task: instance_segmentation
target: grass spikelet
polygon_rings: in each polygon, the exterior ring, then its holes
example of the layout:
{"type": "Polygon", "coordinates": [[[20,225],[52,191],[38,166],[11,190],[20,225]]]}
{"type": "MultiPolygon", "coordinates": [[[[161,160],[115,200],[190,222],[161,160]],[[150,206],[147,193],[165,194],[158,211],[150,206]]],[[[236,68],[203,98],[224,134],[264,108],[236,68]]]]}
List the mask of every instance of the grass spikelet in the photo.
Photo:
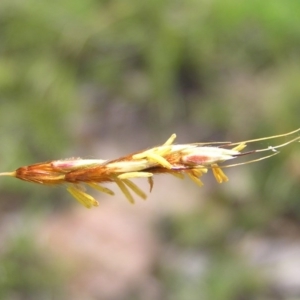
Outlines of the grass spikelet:
{"type": "Polygon", "coordinates": [[[17,178],[26,181],[46,185],[57,185],[68,184],[67,191],[83,205],[88,208],[100,205],[95,199],[84,191],[82,184],[86,184],[91,187],[99,191],[110,195],[114,195],[113,191],[101,185],[105,183],[115,182],[121,190],[130,203],[134,204],[134,199],[130,192],[130,190],[143,199],[146,199],[146,194],[130,179],[137,178],[147,178],[151,192],[154,184],[153,177],[157,174],[170,174],[182,179],[186,174],[199,186],[203,186],[203,182],[199,179],[210,170],[211,170],[217,182],[221,183],[229,180],[222,169],[232,167],[244,165],[267,159],[279,154],[278,149],[282,148],[292,143],[300,140],[299,132],[300,128],[288,133],[233,143],[229,142],[196,143],[182,144],[173,144],[177,135],[173,134],[164,144],[145,150],[141,151],[113,160],[91,159],[71,158],[64,160],[49,161],[21,167],[12,172],[6,172],[0,173],[0,176],[8,176],[17,178]],[[297,136],[283,143],[258,149],[242,152],[248,144],[282,138],[296,134],[297,136]],[[242,156],[245,156],[262,153],[260,157],[250,160],[233,164],[225,164],[229,160],[237,159],[242,156]]]}

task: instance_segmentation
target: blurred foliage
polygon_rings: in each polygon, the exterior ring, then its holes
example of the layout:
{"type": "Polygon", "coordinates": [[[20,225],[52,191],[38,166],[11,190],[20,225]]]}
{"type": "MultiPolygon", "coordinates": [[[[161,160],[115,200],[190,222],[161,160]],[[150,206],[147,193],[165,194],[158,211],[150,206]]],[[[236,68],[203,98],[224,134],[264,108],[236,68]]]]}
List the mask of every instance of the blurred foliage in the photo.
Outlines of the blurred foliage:
{"type": "MultiPolygon", "coordinates": [[[[136,135],[135,131],[145,129],[163,138],[173,131],[180,130],[188,134],[180,140],[195,141],[210,139],[233,139],[240,140],[286,132],[299,126],[300,102],[300,29],[299,22],[300,2],[273,0],[260,1],[216,0],[155,1],[127,0],[63,0],[57,1],[25,0],[1,0],[0,5],[0,132],[2,142],[0,147],[1,167],[4,171],[35,162],[63,157],[72,144],[80,143],[86,148],[90,145],[84,134],[93,138],[112,136],[116,139],[136,135]],[[87,132],[83,130],[85,122],[89,123],[87,132]]],[[[258,299],[264,285],[259,283],[242,258],[236,258],[228,247],[228,238],[235,232],[271,232],[274,220],[283,219],[299,224],[299,155],[283,150],[281,155],[259,165],[249,166],[249,173],[245,173],[244,181],[248,182],[250,192],[242,195],[224,188],[219,192],[211,191],[203,207],[191,214],[162,220],[162,239],[180,250],[206,248],[213,266],[200,283],[197,279],[198,273],[189,281],[180,269],[165,276],[163,271],[160,279],[169,299],[197,299],[205,292],[204,299],[258,299]],[[226,254],[220,254],[222,248],[226,254]]],[[[34,259],[34,269],[26,269],[26,275],[17,271],[32,263],[35,251],[28,242],[14,242],[1,257],[10,275],[10,281],[0,282],[3,298],[17,287],[30,294],[47,293],[56,283],[52,271],[34,259]],[[37,278],[37,269],[41,270],[42,278],[37,278]]],[[[33,214],[43,201],[46,209],[51,209],[46,199],[62,201],[59,193],[3,178],[2,193],[15,207],[2,205],[3,211],[24,208],[25,198],[33,214]]],[[[161,261],[161,269],[168,268],[161,261]]],[[[92,154],[86,149],[86,155],[92,154]]]]}
{"type": "Polygon", "coordinates": [[[49,256],[45,253],[36,245],[31,236],[21,235],[17,235],[1,255],[0,298],[3,299],[63,299],[63,274],[62,269],[59,265],[53,264],[53,261],[49,260],[49,256]]]}
{"type": "Polygon", "coordinates": [[[185,254],[181,250],[181,256],[186,255],[194,260],[193,265],[189,265],[185,258],[185,267],[183,266],[170,268],[170,267],[161,270],[161,275],[169,289],[171,291],[168,299],[182,300],[211,299],[221,300],[226,299],[255,299],[259,295],[267,295],[267,282],[262,276],[258,276],[257,270],[248,265],[240,258],[236,255],[234,256],[223,248],[213,253],[211,262],[209,259],[209,271],[203,277],[203,271],[197,264],[200,258],[190,253],[185,254]],[[190,267],[189,271],[187,266],[190,267]]]}

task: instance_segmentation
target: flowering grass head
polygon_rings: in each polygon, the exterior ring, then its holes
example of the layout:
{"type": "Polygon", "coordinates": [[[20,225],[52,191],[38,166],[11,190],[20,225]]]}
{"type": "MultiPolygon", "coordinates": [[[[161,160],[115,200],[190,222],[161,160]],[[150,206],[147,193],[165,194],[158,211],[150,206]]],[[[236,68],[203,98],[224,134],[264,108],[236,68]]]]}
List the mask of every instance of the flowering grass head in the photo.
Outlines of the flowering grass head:
{"type": "Polygon", "coordinates": [[[194,181],[198,186],[204,185],[200,178],[210,170],[211,170],[217,182],[221,183],[229,180],[222,169],[255,162],[265,159],[278,154],[278,149],[296,141],[300,140],[300,136],[297,136],[287,142],[274,146],[242,152],[246,146],[252,143],[281,138],[295,134],[299,132],[300,128],[289,133],[234,143],[227,142],[174,144],[177,135],[174,134],[162,145],[151,148],[113,160],[91,159],[71,158],[64,160],[49,161],[19,168],[12,172],[8,172],[0,173],[0,176],[11,176],[25,181],[47,185],[67,185],[68,192],[87,208],[100,205],[95,199],[85,191],[85,185],[110,195],[114,195],[113,191],[102,185],[111,182],[115,182],[130,203],[134,203],[132,192],[141,198],[146,200],[146,194],[135,184],[130,180],[134,178],[147,178],[150,185],[150,192],[154,184],[153,177],[157,174],[169,174],[182,178],[186,175],[194,181]],[[264,152],[267,154],[255,159],[234,164],[223,164],[240,157],[264,152]]]}

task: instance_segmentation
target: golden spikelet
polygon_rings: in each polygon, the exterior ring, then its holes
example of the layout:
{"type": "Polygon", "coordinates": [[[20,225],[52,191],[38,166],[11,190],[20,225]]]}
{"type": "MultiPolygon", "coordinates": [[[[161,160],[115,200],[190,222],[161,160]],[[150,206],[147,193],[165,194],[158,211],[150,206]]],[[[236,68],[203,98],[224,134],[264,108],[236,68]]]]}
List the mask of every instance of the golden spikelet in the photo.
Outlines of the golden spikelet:
{"type": "Polygon", "coordinates": [[[296,141],[300,140],[300,135],[286,142],[278,145],[246,152],[241,152],[248,144],[256,142],[280,138],[295,134],[299,132],[300,128],[289,133],[234,143],[226,142],[179,144],[173,144],[176,137],[175,133],[162,145],[138,152],[113,160],[92,159],[70,158],[65,160],[49,161],[19,168],[12,172],[6,172],[0,173],[0,176],[9,176],[30,182],[46,185],[57,185],[66,184],[69,192],[73,196],[82,204],[88,208],[100,205],[93,197],[86,193],[82,184],[86,184],[95,189],[110,195],[114,195],[113,191],[103,186],[102,183],[115,182],[131,204],[135,202],[131,192],[146,200],[146,194],[135,184],[130,180],[134,178],[147,178],[150,186],[150,192],[153,186],[153,176],[156,174],[170,174],[183,179],[185,174],[201,187],[203,183],[200,179],[210,168],[216,180],[219,183],[229,181],[228,177],[223,172],[222,168],[232,167],[262,160],[278,154],[278,149],[296,141]],[[226,165],[222,163],[242,156],[265,152],[267,155],[249,161],[226,165]]]}

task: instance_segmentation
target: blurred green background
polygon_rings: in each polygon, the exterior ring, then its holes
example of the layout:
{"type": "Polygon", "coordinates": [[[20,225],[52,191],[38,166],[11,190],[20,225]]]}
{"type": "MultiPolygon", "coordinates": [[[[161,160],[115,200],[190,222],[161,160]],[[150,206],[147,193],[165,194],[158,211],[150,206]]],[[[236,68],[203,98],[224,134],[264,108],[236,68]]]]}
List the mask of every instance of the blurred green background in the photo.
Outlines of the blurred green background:
{"type": "MultiPolygon", "coordinates": [[[[300,1],[187,0],[183,1],[103,0],[1,0],[0,5],[0,171],[8,171],[40,161],[72,157],[116,158],[127,153],[162,143],[174,132],[178,134],[177,142],[238,141],[288,132],[299,127],[300,103],[300,1]]],[[[300,230],[299,145],[293,144],[283,149],[280,155],[259,163],[226,170],[231,180],[219,186],[209,174],[203,178],[205,186],[201,189],[189,182],[163,176],[156,178],[154,189],[147,200],[130,207],[119,193],[114,199],[98,193],[94,195],[100,202],[100,208],[89,211],[71,199],[64,189],[43,187],[8,178],[1,178],[0,227],[0,299],[88,299],[123,300],[140,299],[205,300],[300,299],[300,230]]],[[[267,147],[271,142],[260,142],[257,147],[267,147]]]]}

